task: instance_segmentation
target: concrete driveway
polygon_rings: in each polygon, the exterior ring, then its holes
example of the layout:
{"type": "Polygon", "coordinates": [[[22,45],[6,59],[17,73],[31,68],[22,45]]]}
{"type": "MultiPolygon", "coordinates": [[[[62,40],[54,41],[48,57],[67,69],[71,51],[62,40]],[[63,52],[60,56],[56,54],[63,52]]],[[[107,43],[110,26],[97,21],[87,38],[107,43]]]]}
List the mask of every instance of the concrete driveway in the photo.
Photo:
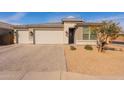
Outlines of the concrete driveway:
{"type": "Polygon", "coordinates": [[[91,76],[79,74],[78,73],[66,72],[66,64],[65,59],[63,46],[58,46],[56,45],[52,46],[34,45],[11,45],[9,46],[0,46],[0,80],[84,80],[91,79],[89,80],[104,79],[124,79],[124,77],[121,76],[117,77],[111,77],[109,76],[107,77],[91,76]]]}
{"type": "Polygon", "coordinates": [[[11,45],[9,46],[0,46],[0,72],[3,71],[25,71],[23,72],[38,71],[44,72],[51,71],[66,71],[66,66],[64,54],[64,50],[62,46],[52,45],[11,45]]]}

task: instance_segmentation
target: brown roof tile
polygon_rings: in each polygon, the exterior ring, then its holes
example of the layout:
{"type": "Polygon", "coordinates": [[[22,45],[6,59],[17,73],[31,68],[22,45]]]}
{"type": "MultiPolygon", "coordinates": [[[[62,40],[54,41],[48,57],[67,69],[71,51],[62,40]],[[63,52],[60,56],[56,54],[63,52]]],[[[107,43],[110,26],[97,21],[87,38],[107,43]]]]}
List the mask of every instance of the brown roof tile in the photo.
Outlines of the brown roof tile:
{"type": "Polygon", "coordinates": [[[37,27],[41,28],[39,27],[46,27],[59,28],[63,28],[65,26],[61,23],[48,23],[44,24],[34,24],[22,25],[13,25],[14,28],[32,28],[33,26],[33,28],[37,27]]]}
{"type": "Polygon", "coordinates": [[[86,22],[82,23],[78,23],[77,26],[95,26],[93,25],[99,26],[103,24],[99,23],[93,23],[89,22],[86,22]]]}
{"type": "Polygon", "coordinates": [[[0,23],[0,28],[5,29],[13,29],[12,25],[7,23],[1,22],[0,23]]]}

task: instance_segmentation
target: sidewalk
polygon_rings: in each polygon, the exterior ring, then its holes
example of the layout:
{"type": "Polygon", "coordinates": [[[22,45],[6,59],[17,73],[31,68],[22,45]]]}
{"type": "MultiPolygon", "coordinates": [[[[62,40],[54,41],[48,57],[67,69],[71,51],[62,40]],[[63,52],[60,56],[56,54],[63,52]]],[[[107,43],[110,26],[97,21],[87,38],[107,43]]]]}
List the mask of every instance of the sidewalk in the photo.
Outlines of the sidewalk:
{"type": "Polygon", "coordinates": [[[93,76],[85,75],[77,73],[67,72],[62,72],[58,71],[54,72],[28,72],[28,73],[17,71],[2,71],[4,72],[0,72],[0,80],[123,80],[124,78],[124,76],[93,76]]]}

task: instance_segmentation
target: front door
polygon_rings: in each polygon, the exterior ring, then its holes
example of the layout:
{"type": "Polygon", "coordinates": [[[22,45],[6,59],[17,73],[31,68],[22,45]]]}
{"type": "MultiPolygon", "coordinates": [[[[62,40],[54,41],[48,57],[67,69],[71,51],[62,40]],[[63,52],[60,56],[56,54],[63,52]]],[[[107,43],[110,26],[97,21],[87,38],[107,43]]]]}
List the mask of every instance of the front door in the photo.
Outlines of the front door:
{"type": "Polygon", "coordinates": [[[69,31],[69,44],[73,44],[74,42],[75,30],[74,28],[70,28],[69,31]]]}

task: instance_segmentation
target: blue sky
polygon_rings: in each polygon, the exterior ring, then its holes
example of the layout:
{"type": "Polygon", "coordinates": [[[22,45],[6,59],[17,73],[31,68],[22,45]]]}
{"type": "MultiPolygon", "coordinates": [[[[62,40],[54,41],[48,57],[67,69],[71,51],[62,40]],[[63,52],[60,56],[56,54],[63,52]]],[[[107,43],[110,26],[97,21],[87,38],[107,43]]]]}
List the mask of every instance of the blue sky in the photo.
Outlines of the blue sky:
{"type": "Polygon", "coordinates": [[[31,24],[40,23],[55,22],[61,21],[61,19],[69,16],[79,17],[83,19],[84,21],[89,22],[99,22],[103,20],[113,20],[120,23],[120,25],[124,27],[124,12],[0,12],[0,21],[6,22],[14,24],[31,24]]]}

